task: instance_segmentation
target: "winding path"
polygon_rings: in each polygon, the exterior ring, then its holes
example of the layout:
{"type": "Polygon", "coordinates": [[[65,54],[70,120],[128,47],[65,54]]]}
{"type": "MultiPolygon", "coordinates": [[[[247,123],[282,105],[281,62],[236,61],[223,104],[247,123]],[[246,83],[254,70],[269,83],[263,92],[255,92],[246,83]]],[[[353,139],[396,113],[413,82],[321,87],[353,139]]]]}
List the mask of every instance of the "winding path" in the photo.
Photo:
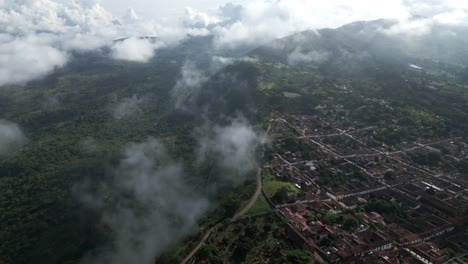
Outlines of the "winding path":
{"type": "MultiPolygon", "coordinates": [[[[262,170],[259,166],[257,169],[257,188],[255,192],[251,198],[248,204],[240,211],[234,215],[235,216],[231,218],[231,221],[235,221],[237,220],[247,213],[256,202],[260,194],[261,194],[262,186],[261,176],[262,170]]],[[[213,231],[221,225],[222,224],[217,224],[208,230],[205,234],[202,239],[197,245],[181,263],[182,264],[186,264],[200,249],[205,243],[205,242],[209,237],[213,231]]]]}
{"type": "MultiPolygon", "coordinates": [[[[260,163],[257,167],[257,188],[255,192],[246,206],[232,217],[230,221],[236,221],[248,212],[256,202],[261,194],[263,186],[262,185],[262,181],[261,177],[262,173],[262,168],[260,163]]],[[[204,244],[214,230],[218,228],[221,224],[221,223],[214,226],[207,231],[200,242],[197,245],[181,262],[181,264],[185,264],[189,262],[192,257],[197,253],[204,244]]],[[[270,123],[266,132],[260,143],[263,146],[266,142],[271,126],[271,119],[270,123]]]]}
{"type": "Polygon", "coordinates": [[[189,254],[181,263],[182,264],[186,264],[199,250],[204,244],[205,242],[209,237],[214,230],[215,229],[220,225],[218,224],[211,228],[207,231],[202,239],[197,245],[189,254]]]}
{"type": "MultiPolygon", "coordinates": [[[[256,175],[257,181],[257,187],[255,192],[251,198],[249,202],[242,210],[235,214],[231,221],[235,221],[242,217],[243,215],[249,211],[256,202],[257,201],[259,196],[261,195],[263,186],[262,185],[262,177],[261,179],[262,173],[262,165],[258,163],[257,168],[257,177],[256,175]]],[[[271,122],[270,122],[266,132],[262,139],[261,139],[260,143],[262,147],[265,145],[268,135],[269,132],[271,128],[271,122]]],[[[262,157],[263,159],[263,155],[262,153],[262,157]]]]}
{"type": "Polygon", "coordinates": [[[261,193],[262,189],[262,182],[261,178],[262,170],[260,166],[257,169],[257,187],[255,192],[251,198],[249,202],[242,210],[235,214],[231,221],[235,221],[242,217],[245,213],[247,213],[256,202],[261,193]]]}

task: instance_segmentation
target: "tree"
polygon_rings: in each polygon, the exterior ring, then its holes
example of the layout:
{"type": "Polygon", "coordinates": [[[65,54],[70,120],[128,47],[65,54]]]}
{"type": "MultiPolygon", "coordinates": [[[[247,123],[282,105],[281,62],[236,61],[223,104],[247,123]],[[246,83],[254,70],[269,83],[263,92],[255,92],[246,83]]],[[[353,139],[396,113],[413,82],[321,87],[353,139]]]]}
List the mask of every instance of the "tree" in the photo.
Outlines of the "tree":
{"type": "Polygon", "coordinates": [[[263,227],[263,231],[266,233],[270,232],[273,228],[273,227],[270,223],[266,223],[263,227]]]}
{"type": "Polygon", "coordinates": [[[451,248],[445,248],[443,251],[445,255],[446,255],[450,258],[453,258],[456,254],[456,252],[451,248]]]}
{"type": "Polygon", "coordinates": [[[349,217],[346,217],[343,223],[343,228],[346,230],[351,231],[358,227],[359,223],[357,219],[351,216],[347,216],[349,217]]]}
{"type": "Polygon", "coordinates": [[[430,151],[427,155],[427,159],[428,165],[433,166],[431,165],[436,165],[440,162],[441,158],[441,154],[439,152],[435,151],[430,151]]]}
{"type": "Polygon", "coordinates": [[[395,171],[391,169],[390,169],[386,171],[385,170],[384,177],[385,179],[389,180],[394,178],[394,175],[395,171]]]}
{"type": "Polygon", "coordinates": [[[312,258],[307,252],[299,250],[293,250],[289,252],[288,251],[287,258],[288,263],[295,264],[303,264],[310,263],[314,260],[312,258]]]}
{"type": "Polygon", "coordinates": [[[211,245],[206,245],[202,247],[201,247],[197,254],[199,258],[204,259],[204,258],[208,258],[211,254],[211,252],[213,249],[211,245]]]}
{"type": "Polygon", "coordinates": [[[245,236],[238,241],[238,242],[236,247],[233,252],[232,256],[236,263],[240,263],[244,261],[245,261],[247,255],[251,250],[252,247],[251,246],[249,243],[249,238],[248,240],[245,236]]]}
{"type": "Polygon", "coordinates": [[[382,200],[376,199],[378,200],[373,200],[368,203],[367,203],[365,207],[368,212],[370,212],[374,211],[380,213],[380,214],[385,213],[394,213],[398,209],[396,204],[382,200]]]}
{"type": "Polygon", "coordinates": [[[315,215],[315,219],[318,221],[321,221],[323,217],[323,215],[319,213],[315,215]]]}
{"type": "Polygon", "coordinates": [[[462,173],[468,173],[468,160],[463,160],[459,162],[457,168],[458,166],[458,170],[462,173]]]}
{"type": "Polygon", "coordinates": [[[317,245],[320,247],[328,247],[332,245],[333,243],[333,241],[329,238],[327,237],[325,237],[319,241],[317,245]]]}
{"type": "Polygon", "coordinates": [[[286,201],[288,198],[288,189],[285,187],[281,187],[281,188],[277,190],[272,198],[273,201],[277,203],[280,203],[286,201]]]}
{"type": "Polygon", "coordinates": [[[339,216],[338,214],[331,213],[327,213],[323,218],[323,222],[326,224],[330,225],[334,225],[336,223],[339,216]]]}
{"type": "Polygon", "coordinates": [[[221,202],[221,207],[223,208],[224,212],[224,217],[231,217],[235,214],[239,207],[240,203],[239,199],[233,195],[231,195],[227,197],[221,202]]]}

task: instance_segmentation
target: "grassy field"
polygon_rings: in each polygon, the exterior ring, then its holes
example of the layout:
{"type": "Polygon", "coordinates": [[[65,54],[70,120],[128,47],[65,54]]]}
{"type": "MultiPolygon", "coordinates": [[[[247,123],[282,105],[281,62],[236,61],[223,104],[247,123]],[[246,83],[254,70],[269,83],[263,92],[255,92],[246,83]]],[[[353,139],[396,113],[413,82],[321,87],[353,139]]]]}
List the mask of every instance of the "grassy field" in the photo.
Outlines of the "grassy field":
{"type": "Polygon", "coordinates": [[[243,188],[238,188],[237,198],[238,197],[239,198],[239,202],[238,211],[243,209],[250,201],[250,200],[256,189],[256,185],[255,182],[250,182],[245,184],[243,188]]]}
{"type": "Polygon", "coordinates": [[[285,187],[290,191],[288,192],[293,192],[298,193],[299,189],[295,187],[292,183],[288,182],[280,181],[275,178],[276,177],[272,175],[267,172],[266,171],[264,175],[263,188],[265,195],[269,198],[271,198],[276,192],[278,190],[283,187],[285,187]]]}
{"type": "Polygon", "coordinates": [[[257,215],[268,212],[270,211],[270,207],[265,198],[264,198],[262,194],[257,200],[253,207],[246,213],[250,216],[257,215]]]}

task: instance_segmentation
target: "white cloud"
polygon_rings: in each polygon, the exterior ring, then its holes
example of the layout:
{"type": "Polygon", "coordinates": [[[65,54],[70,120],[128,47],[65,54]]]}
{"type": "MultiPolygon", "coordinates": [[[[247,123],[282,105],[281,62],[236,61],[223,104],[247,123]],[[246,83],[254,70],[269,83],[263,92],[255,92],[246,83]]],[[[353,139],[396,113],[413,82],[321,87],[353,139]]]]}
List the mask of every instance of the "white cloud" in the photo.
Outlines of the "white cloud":
{"type": "Polygon", "coordinates": [[[17,83],[21,84],[31,80],[37,79],[51,72],[56,68],[64,66],[68,59],[68,54],[50,45],[47,36],[43,37],[39,36],[31,36],[18,38],[14,38],[8,35],[3,35],[0,35],[2,40],[0,46],[0,85],[11,84],[17,83]]]}
{"type": "Polygon", "coordinates": [[[111,179],[100,184],[84,182],[74,188],[84,203],[91,208],[100,210],[102,223],[111,230],[112,243],[109,247],[99,251],[94,255],[88,255],[79,262],[85,264],[112,263],[154,263],[155,259],[185,236],[191,233],[196,225],[198,220],[208,208],[209,203],[202,195],[195,193],[193,188],[186,181],[186,176],[182,165],[170,157],[164,145],[156,139],[149,139],[141,143],[132,143],[125,148],[123,156],[113,174],[111,179]]]}
{"type": "Polygon", "coordinates": [[[388,32],[396,34],[416,35],[418,36],[430,33],[434,25],[441,24],[457,25],[461,24],[468,25],[468,5],[466,1],[446,0],[400,0],[378,1],[359,0],[349,1],[340,0],[318,1],[299,0],[277,1],[254,0],[248,3],[239,11],[239,19],[234,23],[227,25],[219,25],[212,30],[216,36],[218,48],[235,48],[241,46],[263,44],[273,39],[285,36],[299,31],[323,28],[335,28],[354,21],[383,19],[390,19],[400,22],[388,32]]]}
{"type": "Polygon", "coordinates": [[[9,154],[12,152],[17,150],[25,144],[27,140],[20,128],[17,124],[4,120],[0,120],[0,156],[4,156],[9,154]]]}
{"type": "Polygon", "coordinates": [[[208,13],[202,12],[199,11],[189,7],[186,7],[185,12],[184,19],[184,23],[189,26],[202,27],[204,27],[221,22],[220,18],[214,15],[209,15],[208,13]]]}
{"type": "Polygon", "coordinates": [[[216,22],[208,15],[193,11],[192,18],[203,22],[203,27],[184,26],[182,20],[160,21],[150,20],[139,17],[133,8],[129,8],[126,15],[121,19],[117,19],[96,0],[63,1],[55,0],[24,0],[22,1],[7,1],[4,8],[0,9],[0,32],[4,32],[1,38],[16,39],[14,44],[28,47],[27,51],[37,51],[38,56],[28,56],[33,63],[24,63],[26,58],[21,56],[14,48],[3,44],[1,52],[4,57],[8,56],[13,69],[3,70],[8,73],[18,70],[17,65],[22,64],[21,70],[27,74],[12,75],[4,74],[3,80],[0,85],[7,83],[23,83],[40,77],[65,64],[64,55],[71,51],[90,51],[106,46],[112,46],[112,56],[118,59],[142,62],[148,61],[154,54],[154,50],[160,47],[160,43],[167,45],[175,45],[189,34],[195,36],[206,36],[210,31],[204,27],[206,23],[216,22]],[[141,36],[156,36],[162,41],[157,44],[135,38],[141,36]],[[38,35],[48,35],[48,42],[27,41],[31,38],[37,38],[38,35]],[[113,45],[111,40],[130,37],[130,39],[113,45]],[[35,67],[43,62],[44,67],[35,67]],[[41,55],[50,55],[50,58],[46,57],[41,55]]]}
{"type": "Polygon", "coordinates": [[[0,10],[0,27],[1,31],[13,34],[21,33],[26,34],[34,32],[49,32],[58,33],[79,32],[94,32],[98,29],[112,24],[112,14],[108,13],[99,3],[81,5],[75,1],[32,0],[25,1],[15,1],[6,6],[9,8],[0,10]]]}
{"type": "Polygon", "coordinates": [[[68,51],[74,50],[79,51],[90,51],[98,49],[104,46],[108,45],[115,36],[114,34],[110,34],[106,37],[100,35],[96,35],[88,33],[77,33],[71,38],[66,38],[62,39],[60,45],[63,50],[68,51]]]}
{"type": "MultiPolygon", "coordinates": [[[[0,86],[6,84],[23,84],[28,81],[39,78],[51,72],[56,68],[64,66],[68,58],[67,54],[72,50],[87,51],[111,45],[113,39],[136,36],[151,36],[158,35],[167,39],[166,43],[176,43],[187,35],[182,27],[178,25],[167,27],[151,21],[139,19],[132,8],[122,23],[115,23],[115,18],[96,1],[92,0],[76,1],[34,0],[25,0],[23,1],[8,1],[4,9],[0,9],[0,29],[2,41],[0,45],[0,86]]],[[[112,46],[112,56],[118,59],[142,62],[148,61],[154,54],[154,50],[159,47],[161,43],[153,44],[146,40],[131,38],[112,46]]],[[[206,30],[198,29],[193,34],[206,34],[206,30]]]]}
{"type": "Polygon", "coordinates": [[[185,104],[189,102],[193,102],[196,98],[200,90],[202,85],[209,79],[207,75],[202,71],[198,68],[196,64],[190,61],[186,61],[181,70],[181,76],[174,87],[171,92],[175,102],[177,108],[184,108],[185,104]]]}
{"type": "Polygon", "coordinates": [[[140,19],[136,12],[133,8],[128,8],[127,11],[126,15],[122,18],[123,21],[127,23],[134,23],[139,21],[140,19]]]}
{"type": "Polygon", "coordinates": [[[87,2],[83,6],[74,1],[66,2],[47,0],[27,0],[7,2],[6,7],[0,10],[0,29],[2,41],[0,45],[0,86],[6,84],[22,84],[41,77],[51,72],[56,68],[64,66],[68,60],[68,52],[72,50],[88,50],[103,46],[109,42],[103,41],[116,33],[108,28],[112,23],[112,15],[106,11],[99,4],[87,2]]]}
{"type": "Polygon", "coordinates": [[[402,0],[402,6],[408,10],[409,16],[405,18],[399,19],[397,24],[396,24],[388,30],[386,32],[390,34],[397,34],[405,36],[422,36],[432,32],[432,28],[436,25],[468,25],[468,5],[466,1],[440,0],[402,0]]]}
{"type": "Polygon", "coordinates": [[[431,16],[419,18],[412,18],[400,20],[394,25],[385,31],[387,33],[396,35],[413,36],[417,36],[415,37],[426,35],[431,33],[434,26],[439,25],[463,25],[468,26],[468,14],[467,10],[458,9],[455,9],[444,12],[441,12],[431,16]]]}
{"type": "Polygon", "coordinates": [[[241,13],[241,19],[235,23],[226,27],[217,27],[215,31],[217,35],[218,45],[231,47],[239,45],[263,43],[272,39],[285,36],[300,31],[311,29],[329,27],[334,28],[344,24],[360,20],[369,20],[383,18],[403,19],[409,15],[406,9],[402,6],[400,1],[371,1],[357,0],[352,2],[339,0],[331,0],[319,3],[315,1],[300,0],[280,1],[270,1],[256,0],[246,5],[241,13]]]}
{"type": "Polygon", "coordinates": [[[129,98],[125,98],[120,102],[117,105],[113,110],[113,117],[116,119],[121,119],[137,114],[141,112],[141,105],[146,101],[142,98],[139,98],[139,97],[135,95],[129,98]]]}
{"type": "Polygon", "coordinates": [[[384,32],[393,35],[419,36],[425,35],[430,33],[432,29],[434,22],[432,19],[419,19],[415,20],[408,20],[400,21],[389,28],[390,29],[385,29],[384,32]]]}
{"type": "Polygon", "coordinates": [[[213,56],[212,59],[211,72],[216,72],[222,68],[235,63],[238,62],[247,62],[254,63],[258,61],[256,58],[246,57],[229,57],[217,56],[213,56]]]}
{"type": "Polygon", "coordinates": [[[223,68],[237,62],[248,62],[252,63],[258,61],[254,58],[246,57],[232,57],[212,56],[210,63],[203,68],[199,67],[195,62],[187,60],[181,68],[180,72],[180,76],[173,88],[171,92],[172,97],[175,103],[176,108],[180,109],[187,110],[196,102],[202,92],[203,86],[217,73],[223,68]]]}
{"type": "Polygon", "coordinates": [[[467,19],[467,12],[459,9],[452,11],[435,15],[434,18],[435,21],[441,24],[455,25],[464,23],[467,19]]]}
{"type": "Polygon", "coordinates": [[[402,3],[409,11],[412,16],[428,18],[433,17],[439,14],[448,13],[459,10],[463,10],[466,12],[468,9],[468,2],[464,1],[454,0],[403,0],[402,3]]]}
{"type": "Polygon", "coordinates": [[[224,169],[225,173],[219,176],[225,181],[236,184],[243,183],[249,175],[248,172],[251,172],[256,166],[256,161],[255,152],[260,141],[260,136],[244,118],[237,118],[226,126],[221,126],[217,125],[213,126],[210,124],[200,129],[199,134],[202,136],[199,138],[198,153],[199,162],[203,162],[208,159],[212,159],[224,169]]]}
{"type": "Polygon", "coordinates": [[[297,47],[288,57],[288,63],[293,65],[303,63],[311,63],[309,62],[320,63],[326,61],[330,56],[331,55],[327,52],[323,52],[317,51],[314,50],[309,52],[305,52],[299,47],[297,47]]]}
{"type": "Polygon", "coordinates": [[[152,43],[152,41],[148,39],[129,38],[122,41],[117,42],[113,45],[112,50],[112,56],[114,59],[131,61],[138,62],[148,62],[154,55],[156,49],[162,45],[157,43],[152,43]]]}
{"type": "MultiPolygon", "coordinates": [[[[64,64],[57,59],[59,54],[65,54],[73,50],[88,51],[112,44],[112,39],[142,36],[157,36],[166,45],[174,45],[188,35],[199,36],[214,34],[218,48],[232,48],[264,44],[275,38],[282,37],[299,31],[329,27],[333,28],[359,20],[371,20],[383,18],[394,19],[401,22],[387,32],[395,34],[418,35],[427,34],[437,24],[468,25],[468,5],[466,1],[450,0],[398,0],[380,1],[358,0],[349,1],[341,0],[316,1],[302,0],[274,1],[261,0],[245,1],[245,5],[227,4],[209,11],[205,3],[194,3],[194,7],[185,9],[185,13],[174,12],[168,20],[159,16],[149,20],[137,14],[136,10],[149,14],[151,9],[169,9],[181,5],[180,0],[162,4],[145,1],[124,1],[128,7],[126,15],[117,23],[114,15],[105,9],[123,5],[121,1],[118,5],[115,1],[91,0],[62,1],[58,0],[27,0],[17,1],[9,0],[0,2],[4,6],[0,10],[0,31],[19,42],[27,40],[29,36],[48,33],[51,39],[48,43],[40,42],[36,48],[31,47],[35,43],[27,42],[23,44],[33,49],[56,54],[46,66],[35,74],[37,62],[26,66],[24,79],[16,77],[2,83],[23,83],[31,78],[37,78],[64,64]],[[180,18],[174,17],[180,13],[180,18]]],[[[144,62],[154,55],[154,50],[144,41],[131,40],[115,45],[113,54],[116,58],[144,62]],[[138,52],[133,48],[138,47],[138,52]]],[[[20,63],[18,54],[9,54],[13,66],[20,63]]],[[[3,45],[3,54],[12,51],[3,45]]]]}

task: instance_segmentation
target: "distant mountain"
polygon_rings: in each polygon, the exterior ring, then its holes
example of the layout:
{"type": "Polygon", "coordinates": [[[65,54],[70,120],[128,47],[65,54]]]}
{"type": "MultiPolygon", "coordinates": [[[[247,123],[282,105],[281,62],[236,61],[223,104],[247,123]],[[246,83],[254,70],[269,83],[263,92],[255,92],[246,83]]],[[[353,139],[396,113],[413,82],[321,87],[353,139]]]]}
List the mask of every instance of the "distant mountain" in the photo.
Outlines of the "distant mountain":
{"type": "Polygon", "coordinates": [[[263,60],[293,65],[316,67],[325,73],[351,78],[371,76],[383,70],[387,71],[396,70],[415,64],[423,68],[426,66],[431,67],[436,63],[440,63],[457,66],[464,65],[468,62],[468,35],[468,29],[461,27],[434,25],[430,33],[420,36],[408,34],[399,34],[391,33],[392,27],[397,26],[396,22],[387,20],[375,20],[377,21],[351,23],[336,29],[326,29],[305,31],[283,38],[275,40],[269,44],[256,49],[249,55],[258,57],[263,60]]]}

